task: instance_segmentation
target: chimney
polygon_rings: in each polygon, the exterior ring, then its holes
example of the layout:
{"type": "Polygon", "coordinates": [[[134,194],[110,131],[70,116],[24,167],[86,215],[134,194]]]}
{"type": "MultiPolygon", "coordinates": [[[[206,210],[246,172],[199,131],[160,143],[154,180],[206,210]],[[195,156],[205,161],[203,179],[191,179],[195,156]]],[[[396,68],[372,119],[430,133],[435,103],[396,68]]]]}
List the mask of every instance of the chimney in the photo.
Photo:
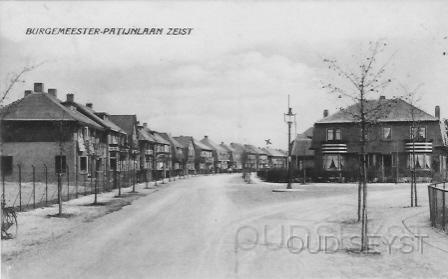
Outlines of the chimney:
{"type": "Polygon", "coordinates": [[[70,102],[73,103],[74,101],[74,94],[73,94],[69,93],[71,94],[66,94],[66,102],[70,102]]]}
{"type": "Polygon", "coordinates": [[[93,109],[93,104],[91,103],[86,103],[86,107],[91,108],[89,109],[93,109]]]}
{"type": "Polygon", "coordinates": [[[381,100],[385,100],[387,98],[383,95],[381,95],[379,99],[381,100]]]}
{"type": "Polygon", "coordinates": [[[145,128],[149,127],[148,126],[148,125],[145,121],[143,124],[144,129],[145,128]]]}
{"type": "Polygon", "coordinates": [[[440,106],[436,105],[438,106],[435,106],[435,117],[438,119],[440,119],[440,106]]]}
{"type": "Polygon", "coordinates": [[[324,118],[328,117],[329,113],[329,110],[327,109],[326,108],[323,112],[323,116],[324,118]]]}
{"type": "Polygon", "coordinates": [[[26,90],[25,89],[24,94],[25,97],[31,94],[32,94],[32,90],[26,90]]]}
{"type": "Polygon", "coordinates": [[[44,89],[44,84],[42,83],[34,83],[34,92],[39,93],[43,93],[44,89]]]}
{"type": "Polygon", "coordinates": [[[51,95],[56,98],[57,96],[57,89],[48,89],[48,94],[51,95]]]}

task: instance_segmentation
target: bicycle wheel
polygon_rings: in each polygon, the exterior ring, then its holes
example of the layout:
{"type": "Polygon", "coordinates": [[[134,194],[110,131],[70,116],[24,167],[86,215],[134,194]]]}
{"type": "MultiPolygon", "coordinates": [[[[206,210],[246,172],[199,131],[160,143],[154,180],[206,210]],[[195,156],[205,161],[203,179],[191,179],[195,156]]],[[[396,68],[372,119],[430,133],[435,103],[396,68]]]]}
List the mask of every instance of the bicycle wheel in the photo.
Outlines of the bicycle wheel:
{"type": "Polygon", "coordinates": [[[17,216],[15,210],[11,207],[7,208],[2,208],[2,212],[1,237],[3,239],[11,239],[17,237],[18,231],[18,227],[17,216]]]}

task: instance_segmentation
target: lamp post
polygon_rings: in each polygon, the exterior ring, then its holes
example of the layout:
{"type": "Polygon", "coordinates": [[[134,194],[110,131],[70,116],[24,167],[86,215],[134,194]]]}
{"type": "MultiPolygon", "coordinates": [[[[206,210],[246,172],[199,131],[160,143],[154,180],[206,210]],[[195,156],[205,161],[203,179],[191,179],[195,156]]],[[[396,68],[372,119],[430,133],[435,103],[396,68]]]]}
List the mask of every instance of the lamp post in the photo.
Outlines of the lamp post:
{"type": "Polygon", "coordinates": [[[288,112],[284,114],[284,121],[287,123],[288,127],[288,149],[287,168],[288,173],[287,182],[287,189],[292,189],[291,184],[291,126],[295,121],[295,115],[297,115],[292,112],[292,108],[290,106],[289,94],[288,97],[288,112]]]}

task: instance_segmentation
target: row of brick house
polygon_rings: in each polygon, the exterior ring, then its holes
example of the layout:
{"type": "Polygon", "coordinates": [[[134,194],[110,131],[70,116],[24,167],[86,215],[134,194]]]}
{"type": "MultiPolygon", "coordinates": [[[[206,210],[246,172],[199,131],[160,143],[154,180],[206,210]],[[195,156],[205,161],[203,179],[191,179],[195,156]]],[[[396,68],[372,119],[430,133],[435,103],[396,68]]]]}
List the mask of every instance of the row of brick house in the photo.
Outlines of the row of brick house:
{"type": "MultiPolygon", "coordinates": [[[[382,96],[377,100],[370,100],[366,102],[367,108],[381,108],[373,124],[368,130],[366,147],[368,172],[369,181],[377,182],[402,182],[409,181],[415,165],[415,172],[419,181],[439,181],[448,179],[448,136],[447,131],[448,121],[440,118],[440,106],[435,107],[434,115],[427,113],[400,99],[387,99],[382,96]]],[[[323,118],[315,123],[313,127],[298,135],[292,143],[293,165],[309,177],[316,180],[331,181],[353,181],[359,178],[361,146],[359,121],[355,120],[355,112],[359,111],[358,103],[333,114],[329,115],[328,110],[324,110],[323,118]]]]}
{"type": "MultiPolygon", "coordinates": [[[[2,176],[7,180],[18,180],[17,165],[21,168],[21,179],[25,181],[31,179],[32,166],[45,166],[49,173],[61,173],[76,179],[80,176],[90,177],[101,174],[109,183],[114,172],[133,172],[137,174],[140,181],[147,181],[185,174],[237,171],[248,169],[254,170],[277,167],[286,167],[286,154],[279,150],[257,148],[251,145],[215,143],[206,136],[200,141],[190,136],[175,136],[150,129],[146,123],[140,124],[136,115],[112,115],[106,112],[95,111],[92,103],[80,104],[73,94],[66,94],[64,101],[58,98],[56,88],[45,91],[43,83],[34,83],[34,90],[26,90],[24,97],[6,106],[1,109],[1,164],[2,176]]],[[[38,173],[36,179],[43,180],[42,173],[38,173]]]]}

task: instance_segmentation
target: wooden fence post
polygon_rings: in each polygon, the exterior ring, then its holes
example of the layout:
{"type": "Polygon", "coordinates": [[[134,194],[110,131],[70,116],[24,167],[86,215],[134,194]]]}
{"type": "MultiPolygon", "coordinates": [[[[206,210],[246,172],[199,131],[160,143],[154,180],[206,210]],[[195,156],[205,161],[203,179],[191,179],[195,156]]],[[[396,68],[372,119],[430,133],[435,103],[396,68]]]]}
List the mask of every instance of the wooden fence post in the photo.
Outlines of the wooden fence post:
{"type": "Polygon", "coordinates": [[[446,209],[445,194],[447,194],[443,191],[439,191],[442,193],[442,228],[445,232],[446,218],[445,220],[446,213],[446,209]]]}
{"type": "Polygon", "coordinates": [[[19,211],[22,211],[22,194],[21,177],[21,166],[22,165],[18,164],[19,176],[19,211]]]}
{"type": "Polygon", "coordinates": [[[32,165],[32,171],[33,187],[33,208],[37,207],[36,206],[36,202],[35,197],[36,194],[35,189],[35,167],[36,166],[32,165]]]}
{"type": "Polygon", "coordinates": [[[48,203],[48,170],[46,164],[44,164],[45,172],[45,204],[47,207],[48,203]]]}
{"type": "Polygon", "coordinates": [[[69,185],[70,185],[69,182],[70,184],[69,174],[69,170],[68,166],[66,166],[67,180],[67,201],[70,200],[70,193],[69,188],[70,190],[69,185]]]}

